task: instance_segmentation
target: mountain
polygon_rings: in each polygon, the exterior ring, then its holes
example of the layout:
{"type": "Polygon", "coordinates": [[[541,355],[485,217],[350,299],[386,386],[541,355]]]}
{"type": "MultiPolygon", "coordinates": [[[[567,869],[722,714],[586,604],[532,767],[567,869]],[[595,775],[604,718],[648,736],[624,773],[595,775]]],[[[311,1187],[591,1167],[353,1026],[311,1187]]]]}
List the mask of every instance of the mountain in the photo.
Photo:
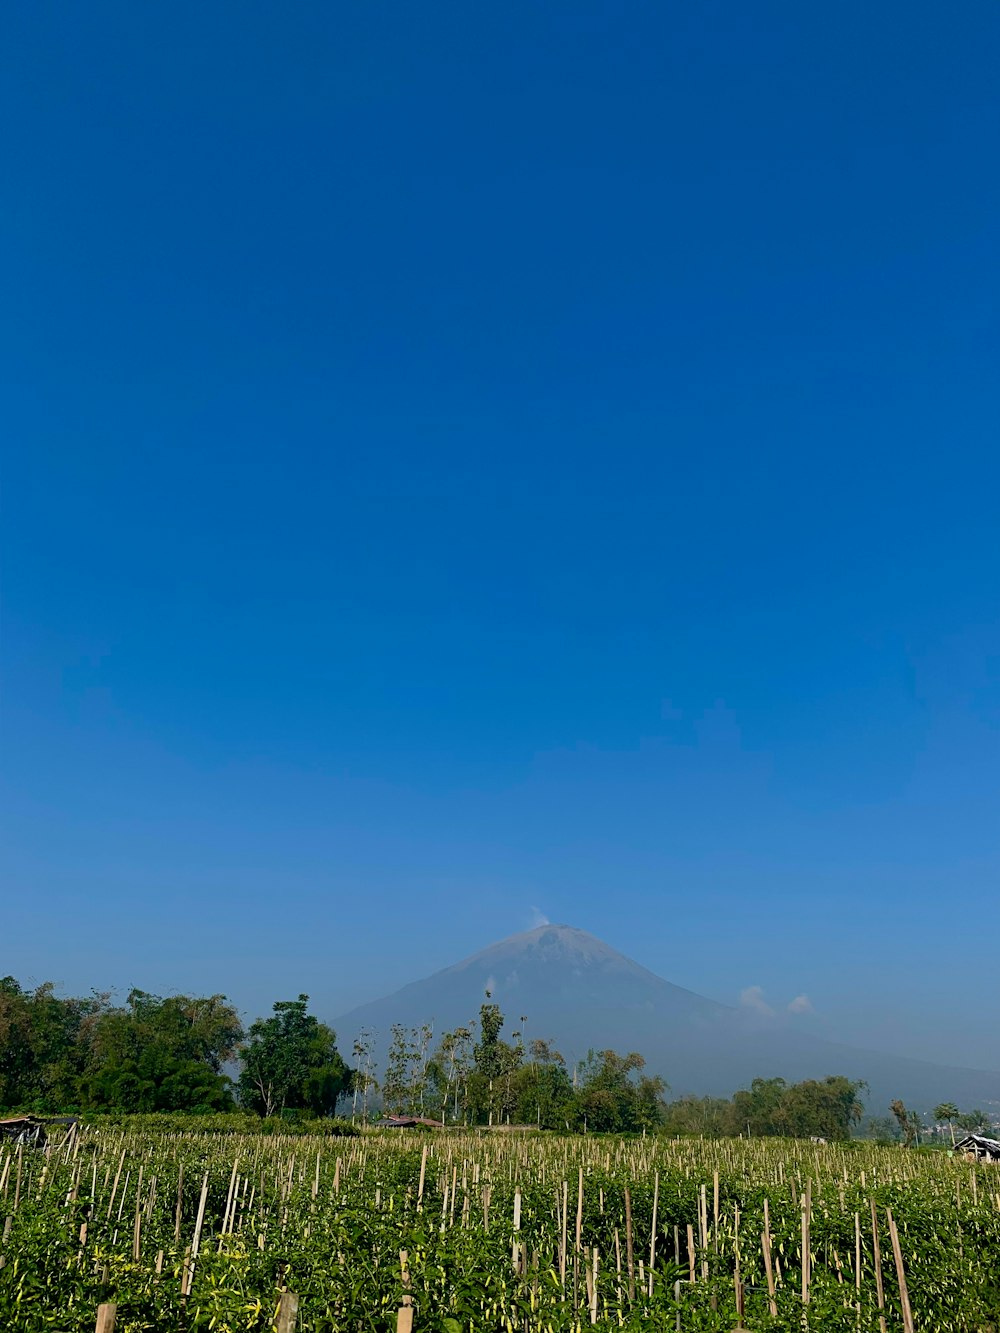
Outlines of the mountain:
{"type": "Polygon", "coordinates": [[[384,1058],[392,1023],[414,1027],[431,1022],[436,1034],[471,1022],[488,989],[506,1017],[504,1036],[521,1029],[526,1039],[549,1038],[570,1064],[591,1049],[637,1050],[646,1057],[648,1071],[664,1075],[675,1097],[686,1093],[728,1095],[757,1077],[783,1076],[788,1082],[840,1073],[869,1083],[868,1110],[883,1115],[894,1096],[921,1110],[947,1099],[967,1107],[1000,1101],[1000,1073],[946,1067],[829,1042],[707,998],[668,982],[584,931],[567,925],[546,925],[499,942],[454,965],[341,1016],[334,1024],[345,1047],[363,1027],[376,1030],[379,1059],[384,1058]]]}

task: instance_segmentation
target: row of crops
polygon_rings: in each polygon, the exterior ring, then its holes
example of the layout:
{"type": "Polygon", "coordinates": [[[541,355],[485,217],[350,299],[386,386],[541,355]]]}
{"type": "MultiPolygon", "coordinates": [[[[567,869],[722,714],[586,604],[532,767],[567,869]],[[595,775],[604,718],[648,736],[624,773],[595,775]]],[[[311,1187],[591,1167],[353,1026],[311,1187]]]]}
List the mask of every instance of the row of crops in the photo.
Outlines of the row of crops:
{"type": "Polygon", "coordinates": [[[799,1329],[934,1333],[1000,1330],[1000,1171],[994,1166],[872,1145],[841,1146],[769,1140],[712,1141],[453,1133],[418,1136],[373,1132],[349,1139],[167,1134],[105,1128],[85,1130],[42,1152],[12,1147],[0,1152],[0,1327],[21,1332],[91,1333],[100,1302],[118,1302],[116,1333],[206,1329],[232,1333],[273,1330],[282,1291],[297,1294],[299,1331],[394,1330],[400,1306],[412,1308],[415,1333],[608,1329],[732,1330],[741,1320],[749,1330],[799,1329]]]}

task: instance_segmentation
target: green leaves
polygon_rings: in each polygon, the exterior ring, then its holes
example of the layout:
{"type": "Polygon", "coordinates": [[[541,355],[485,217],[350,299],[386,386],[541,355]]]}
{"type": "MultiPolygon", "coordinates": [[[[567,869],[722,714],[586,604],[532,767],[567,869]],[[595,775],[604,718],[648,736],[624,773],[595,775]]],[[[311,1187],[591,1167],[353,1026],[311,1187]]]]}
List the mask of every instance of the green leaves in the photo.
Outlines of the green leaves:
{"type": "Polygon", "coordinates": [[[598,1331],[675,1328],[675,1282],[680,1282],[680,1313],[685,1333],[717,1333],[736,1325],[734,1280],[737,1270],[747,1290],[746,1325],[760,1332],[801,1327],[802,1209],[809,1207],[809,1326],[832,1333],[879,1328],[872,1204],[880,1231],[882,1284],[890,1332],[900,1328],[899,1286],[887,1229],[888,1208],[896,1219],[916,1325],[924,1333],[975,1333],[1000,1319],[1000,1297],[991,1262],[1000,1244],[995,1168],[873,1145],[812,1145],[777,1139],[716,1141],[446,1132],[418,1140],[375,1132],[333,1141],[315,1136],[191,1133],[194,1116],[162,1132],[130,1122],[86,1128],[77,1147],[20,1155],[0,1146],[0,1222],[11,1216],[10,1234],[0,1250],[0,1323],[21,1333],[91,1333],[100,1300],[116,1299],[122,1333],[184,1328],[189,1333],[268,1333],[283,1286],[300,1296],[300,1333],[389,1333],[404,1292],[414,1301],[416,1333],[496,1333],[528,1327],[541,1333],[581,1333],[594,1298],[598,1331]],[[190,1299],[181,1290],[205,1182],[205,1208],[190,1299]],[[771,1315],[761,1239],[766,1219],[777,1283],[771,1315]],[[18,1207],[12,1207],[18,1161],[21,1169],[18,1207]],[[408,1251],[405,1280],[399,1251],[408,1251]]]}
{"type": "Polygon", "coordinates": [[[336,1048],[336,1034],[307,1011],[308,996],[300,995],[297,1000],[275,1002],[273,1017],[252,1024],[242,1055],[242,1069],[239,1081],[240,1102],[263,1116],[279,1114],[287,1109],[305,1110],[316,1115],[334,1115],[338,1098],[350,1088],[351,1072],[336,1048]]]}

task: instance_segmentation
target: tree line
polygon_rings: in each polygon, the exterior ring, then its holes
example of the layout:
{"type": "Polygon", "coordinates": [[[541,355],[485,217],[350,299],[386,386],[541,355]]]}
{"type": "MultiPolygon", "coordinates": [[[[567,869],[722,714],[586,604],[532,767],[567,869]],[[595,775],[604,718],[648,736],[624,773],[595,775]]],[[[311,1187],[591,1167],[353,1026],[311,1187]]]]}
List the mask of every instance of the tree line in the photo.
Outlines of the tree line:
{"type": "MultiPolygon", "coordinates": [[[[862,1120],[864,1084],[838,1076],[789,1084],[780,1078],[760,1078],[730,1098],[690,1097],[668,1100],[665,1080],[647,1072],[641,1053],[594,1050],[571,1065],[548,1039],[525,1040],[526,1017],[505,1039],[505,1017],[488,992],[476,1018],[435,1038],[431,1028],[394,1025],[383,1070],[376,1070],[377,1034],[364,1030],[353,1042],[351,1065],[338,1050],[336,1033],[308,1011],[308,996],[274,1003],[272,1014],[245,1027],[224,995],[158,997],[136,988],[119,1004],[106,993],[80,998],[58,996],[50,983],[28,990],[10,976],[0,979],[0,1109],[45,1112],[223,1112],[239,1109],[267,1117],[293,1113],[332,1118],[339,1110],[365,1122],[379,1114],[416,1116],[447,1124],[492,1126],[511,1124],[571,1132],[612,1132],[848,1138],[862,1120]]],[[[984,1122],[981,1112],[965,1118],[951,1104],[941,1104],[937,1117],[960,1127],[984,1122]]],[[[917,1118],[897,1104],[892,1109],[908,1143],[917,1139],[917,1118]]]]}
{"type": "MultiPolygon", "coordinates": [[[[644,1058],[637,1052],[593,1051],[571,1067],[548,1039],[523,1040],[524,1017],[507,1042],[501,1036],[505,1016],[488,994],[476,1022],[444,1034],[433,1048],[431,1028],[394,1026],[380,1092],[385,1108],[392,1113],[431,1116],[443,1122],[474,1125],[517,1124],[574,1132],[660,1132],[719,1136],[762,1135],[847,1139],[864,1112],[859,1096],[865,1085],[840,1076],[788,1084],[782,1078],[758,1079],[730,1099],[685,1097],[669,1102],[664,1079],[646,1074],[644,1058]]],[[[354,1050],[360,1061],[354,1094],[364,1101],[371,1037],[363,1032],[354,1050]]]]}
{"type": "Polygon", "coordinates": [[[338,1102],[352,1087],[354,1074],[337,1050],[335,1033],[307,1011],[307,995],[274,1004],[272,1015],[245,1029],[235,1008],[221,995],[159,997],[135,988],[120,1005],[105,993],[77,999],[57,996],[51,982],[29,991],[9,976],[0,979],[0,1108],[34,1111],[217,1112],[241,1108],[267,1117],[293,1109],[319,1116],[334,1116],[338,1102]]]}

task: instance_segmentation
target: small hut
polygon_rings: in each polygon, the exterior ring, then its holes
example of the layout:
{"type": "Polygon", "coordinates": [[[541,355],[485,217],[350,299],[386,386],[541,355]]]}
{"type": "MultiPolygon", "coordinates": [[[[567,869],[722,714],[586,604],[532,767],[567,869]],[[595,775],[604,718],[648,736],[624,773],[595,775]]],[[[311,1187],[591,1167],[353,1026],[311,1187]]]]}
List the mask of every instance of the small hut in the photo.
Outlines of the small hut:
{"type": "Polygon", "coordinates": [[[35,1117],[27,1116],[0,1120],[0,1140],[5,1140],[19,1146],[36,1147],[44,1147],[47,1141],[44,1123],[35,1117]]]}
{"type": "Polygon", "coordinates": [[[78,1122],[76,1116],[57,1116],[39,1117],[30,1115],[4,1119],[0,1119],[0,1143],[7,1142],[26,1147],[44,1148],[48,1141],[48,1131],[52,1131],[54,1127],[66,1127],[67,1133],[72,1132],[78,1122]]]}
{"type": "Polygon", "coordinates": [[[388,1116],[375,1122],[375,1127],[405,1129],[411,1129],[421,1127],[434,1128],[443,1128],[442,1122],[425,1117],[403,1116],[388,1116]]]}
{"type": "Polygon", "coordinates": [[[969,1160],[1000,1162],[1000,1140],[973,1134],[963,1139],[955,1145],[955,1151],[963,1153],[969,1160]]]}

